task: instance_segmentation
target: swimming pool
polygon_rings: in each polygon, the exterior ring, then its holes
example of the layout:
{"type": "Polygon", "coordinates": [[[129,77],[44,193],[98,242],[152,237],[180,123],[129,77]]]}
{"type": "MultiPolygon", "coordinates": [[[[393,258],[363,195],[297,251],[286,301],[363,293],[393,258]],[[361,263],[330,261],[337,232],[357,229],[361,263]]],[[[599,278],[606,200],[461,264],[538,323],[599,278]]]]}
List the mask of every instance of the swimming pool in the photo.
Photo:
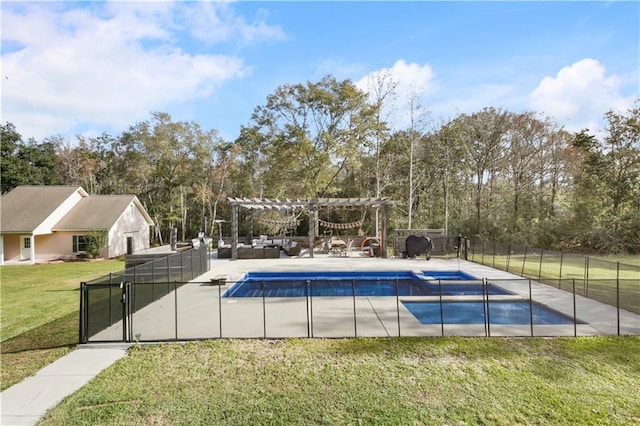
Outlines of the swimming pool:
{"type": "Polygon", "coordinates": [[[317,297],[388,296],[425,296],[480,295],[484,294],[495,295],[508,295],[512,293],[492,284],[484,285],[479,281],[470,275],[457,271],[428,271],[417,273],[408,271],[392,272],[388,271],[374,272],[360,272],[347,271],[343,272],[254,272],[248,273],[228,290],[224,293],[223,297],[317,297]]]}
{"type": "Polygon", "coordinates": [[[572,318],[538,303],[526,301],[491,301],[487,304],[482,301],[463,301],[425,302],[403,301],[403,305],[413,314],[420,323],[429,325],[440,324],[485,324],[488,312],[489,323],[493,325],[531,325],[531,308],[533,308],[533,325],[570,325],[574,323],[572,318]]]}

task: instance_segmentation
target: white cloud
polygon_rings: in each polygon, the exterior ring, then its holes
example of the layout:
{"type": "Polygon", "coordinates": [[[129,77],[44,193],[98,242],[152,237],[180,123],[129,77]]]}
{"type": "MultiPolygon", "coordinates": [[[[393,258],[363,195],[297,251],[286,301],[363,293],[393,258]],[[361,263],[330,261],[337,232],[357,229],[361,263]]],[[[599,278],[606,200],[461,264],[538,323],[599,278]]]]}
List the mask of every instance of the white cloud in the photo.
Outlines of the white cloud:
{"type": "Polygon", "coordinates": [[[586,128],[594,131],[601,130],[603,114],[610,109],[624,110],[631,105],[631,100],[621,95],[623,79],[615,75],[608,75],[605,66],[595,59],[585,58],[561,69],[555,77],[544,77],[536,89],[531,92],[529,96],[530,105],[535,110],[553,118],[561,125],[565,125],[568,130],[577,131],[586,128]]]}
{"type": "Polygon", "coordinates": [[[359,80],[355,82],[357,87],[373,96],[372,92],[376,82],[386,79],[396,84],[394,99],[386,109],[389,125],[396,130],[408,128],[410,122],[408,106],[412,99],[417,99],[423,108],[428,108],[427,97],[437,91],[437,85],[435,79],[435,74],[429,64],[420,65],[415,63],[408,63],[401,58],[390,68],[385,68],[371,72],[359,80]]]}
{"type": "MultiPolygon", "coordinates": [[[[239,57],[227,54],[191,53],[175,45],[181,26],[190,24],[178,21],[176,8],[188,14],[185,8],[195,8],[201,5],[185,4],[133,2],[99,3],[89,2],[84,4],[48,3],[3,3],[2,8],[2,75],[2,120],[12,122],[23,136],[39,139],[56,133],[65,134],[76,131],[78,127],[96,127],[120,131],[126,126],[148,117],[150,111],[166,110],[170,107],[211,95],[215,89],[229,80],[243,77],[251,71],[239,57]]],[[[232,20],[224,25],[241,33],[244,41],[252,41],[255,34],[268,35],[270,28],[262,21],[255,27],[232,15],[232,20]]],[[[201,28],[209,20],[212,25],[219,22],[212,13],[199,21],[201,28]]],[[[274,28],[272,36],[278,37],[278,30],[274,28]]],[[[219,19],[230,16],[230,11],[219,19]]]]}
{"type": "Polygon", "coordinates": [[[265,19],[269,16],[265,10],[260,10],[254,22],[248,22],[244,16],[240,16],[225,2],[194,3],[191,8],[184,8],[186,20],[189,24],[189,30],[194,37],[202,41],[210,43],[234,41],[243,44],[249,44],[266,39],[282,40],[286,38],[284,33],[280,27],[268,25],[265,19]]]}

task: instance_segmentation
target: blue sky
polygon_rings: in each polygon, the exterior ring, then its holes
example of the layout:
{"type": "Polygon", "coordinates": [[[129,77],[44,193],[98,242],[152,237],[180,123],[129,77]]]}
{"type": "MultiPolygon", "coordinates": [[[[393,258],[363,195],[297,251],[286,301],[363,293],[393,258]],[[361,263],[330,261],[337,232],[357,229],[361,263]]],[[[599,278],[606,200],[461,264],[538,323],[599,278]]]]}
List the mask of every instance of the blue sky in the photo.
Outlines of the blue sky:
{"type": "Polygon", "coordinates": [[[206,129],[217,129],[223,138],[233,141],[242,125],[250,124],[251,113],[280,85],[319,81],[325,74],[354,81],[362,90],[368,90],[370,77],[383,72],[397,82],[395,103],[388,107],[387,118],[395,130],[407,128],[407,101],[416,96],[429,114],[424,125],[430,128],[463,112],[468,114],[490,105],[514,111],[536,111],[574,132],[586,127],[597,133],[602,127],[602,114],[611,109],[625,111],[640,95],[640,3],[634,1],[610,2],[438,2],[424,1],[402,2],[180,2],[54,2],[2,1],[2,122],[11,121],[24,138],[60,135],[73,140],[76,135],[118,134],[129,126],[149,118],[152,111],[169,112],[175,120],[194,120],[206,129]]]}

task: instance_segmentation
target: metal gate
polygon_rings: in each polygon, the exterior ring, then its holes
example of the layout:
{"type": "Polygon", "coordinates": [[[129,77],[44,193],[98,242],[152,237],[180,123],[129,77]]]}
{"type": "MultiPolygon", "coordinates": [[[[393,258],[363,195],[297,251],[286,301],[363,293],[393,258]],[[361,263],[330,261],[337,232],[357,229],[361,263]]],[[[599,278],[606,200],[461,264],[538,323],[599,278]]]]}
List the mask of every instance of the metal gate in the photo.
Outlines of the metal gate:
{"type": "Polygon", "coordinates": [[[80,310],[79,339],[80,343],[88,343],[90,337],[106,329],[111,329],[110,334],[100,340],[110,342],[126,342],[131,340],[130,326],[131,306],[129,302],[131,285],[129,282],[122,281],[118,283],[112,283],[87,285],[87,283],[81,283],[80,302],[80,310]]]}

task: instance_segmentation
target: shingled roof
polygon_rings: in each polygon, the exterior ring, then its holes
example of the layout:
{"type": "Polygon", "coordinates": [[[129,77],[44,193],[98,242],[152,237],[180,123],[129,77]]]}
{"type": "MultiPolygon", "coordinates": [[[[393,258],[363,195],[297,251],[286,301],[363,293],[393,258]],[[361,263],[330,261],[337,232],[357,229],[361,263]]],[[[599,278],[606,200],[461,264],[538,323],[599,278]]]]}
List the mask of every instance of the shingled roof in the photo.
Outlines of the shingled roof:
{"type": "Polygon", "coordinates": [[[1,197],[1,221],[0,232],[5,233],[23,233],[28,234],[33,232],[77,191],[83,198],[74,200],[74,205],[67,205],[67,210],[57,223],[53,222],[48,225],[51,231],[81,231],[110,229],[117,221],[131,203],[135,204],[149,224],[154,223],[135,195],[106,195],[102,196],[88,195],[80,186],[19,186],[1,197]]]}
{"type": "Polygon", "coordinates": [[[78,202],[71,211],[60,220],[52,229],[58,231],[108,229],[115,223],[130,203],[134,201],[136,197],[132,195],[128,195],[114,196],[92,196],[84,198],[78,202]]]}
{"type": "Polygon", "coordinates": [[[65,201],[76,191],[80,191],[83,196],[89,195],[80,187],[76,186],[18,186],[11,191],[0,198],[0,203],[2,204],[0,222],[0,231],[4,233],[31,233],[65,201]]]}

